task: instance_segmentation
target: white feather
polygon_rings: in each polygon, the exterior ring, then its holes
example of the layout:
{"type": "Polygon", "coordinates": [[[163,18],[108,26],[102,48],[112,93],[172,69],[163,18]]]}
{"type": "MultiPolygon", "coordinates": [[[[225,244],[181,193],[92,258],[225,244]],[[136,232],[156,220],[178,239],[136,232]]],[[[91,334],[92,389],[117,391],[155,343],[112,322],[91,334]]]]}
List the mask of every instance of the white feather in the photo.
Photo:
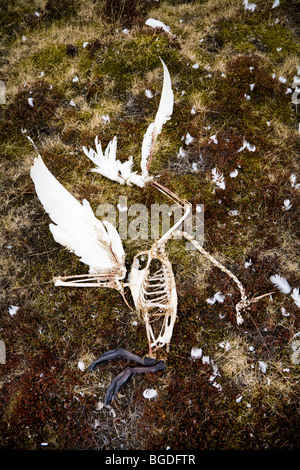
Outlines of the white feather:
{"type": "Polygon", "coordinates": [[[164,71],[163,87],[159,107],[155,118],[154,125],[155,129],[154,130],[154,135],[156,136],[160,134],[162,127],[171,117],[173,110],[174,100],[174,96],[171,84],[171,80],[169,72],[164,62],[160,59],[162,63],[164,71]]]}
{"type": "Polygon", "coordinates": [[[152,146],[152,142],[154,127],[154,122],[149,125],[145,134],[144,135],[142,146],[142,153],[141,166],[142,174],[148,174],[147,165],[148,160],[151,150],[152,146]]]}
{"type": "Polygon", "coordinates": [[[281,276],[277,274],[270,277],[270,281],[283,293],[285,294],[289,294],[291,292],[291,288],[287,280],[281,276]]]}
{"type": "Polygon", "coordinates": [[[31,168],[31,177],[34,183],[37,194],[46,212],[48,213],[54,224],[50,224],[50,228],[55,240],[79,256],[81,261],[90,267],[90,272],[95,272],[116,267],[123,268],[124,264],[125,255],[120,237],[115,228],[108,222],[103,223],[95,217],[88,201],[84,200],[82,204],[68,192],[50,172],[39,155],[34,161],[34,165],[31,168]]]}
{"type": "Polygon", "coordinates": [[[144,136],[142,147],[142,154],[141,167],[143,174],[148,174],[147,167],[148,159],[151,152],[156,142],[157,137],[161,132],[163,125],[170,119],[173,112],[174,100],[174,96],[172,88],[170,75],[167,67],[161,58],[164,74],[163,85],[159,107],[157,112],[155,118],[154,122],[149,125],[146,132],[144,136]]]}
{"type": "Polygon", "coordinates": [[[215,184],[220,188],[224,190],[225,190],[226,185],[224,176],[221,172],[220,174],[216,168],[213,168],[212,171],[212,179],[215,184]]]}
{"type": "Polygon", "coordinates": [[[96,151],[92,149],[83,148],[84,153],[91,159],[96,166],[95,168],[90,171],[99,173],[103,176],[108,178],[121,184],[125,184],[131,185],[132,183],[142,187],[144,186],[146,181],[145,178],[135,172],[132,172],[133,159],[131,156],[126,162],[122,162],[116,159],[117,144],[117,140],[116,136],[107,146],[104,155],[102,149],[101,144],[98,140],[98,136],[95,137],[95,145],[96,151]]]}
{"type": "Polygon", "coordinates": [[[291,295],[297,306],[300,308],[300,295],[299,288],[294,288],[291,295]]]}
{"type": "Polygon", "coordinates": [[[146,20],[145,24],[154,28],[161,28],[166,32],[171,34],[170,31],[170,27],[159,20],[157,20],[153,18],[150,18],[146,20]]]}

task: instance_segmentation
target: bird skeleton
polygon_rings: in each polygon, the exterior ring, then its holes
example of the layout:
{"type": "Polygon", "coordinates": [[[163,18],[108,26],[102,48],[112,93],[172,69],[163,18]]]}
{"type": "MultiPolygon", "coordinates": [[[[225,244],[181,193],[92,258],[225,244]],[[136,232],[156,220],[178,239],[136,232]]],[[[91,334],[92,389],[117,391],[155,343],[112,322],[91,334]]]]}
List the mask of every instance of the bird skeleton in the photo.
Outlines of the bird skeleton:
{"type": "Polygon", "coordinates": [[[135,184],[140,187],[151,184],[186,209],[182,218],[146,251],[139,252],[134,258],[129,277],[129,282],[124,282],[127,271],[125,265],[125,254],[120,236],[114,226],[107,221],[101,221],[95,217],[88,200],[83,200],[82,204],[53,176],[44,163],[40,155],[35,159],[31,171],[31,177],[34,183],[37,195],[54,224],[50,224],[50,229],[55,240],[79,257],[81,262],[89,266],[89,274],[54,277],[55,286],[82,287],[102,287],[113,288],[120,292],[126,304],[130,307],[125,296],[125,287],[130,288],[135,309],[145,324],[149,347],[149,357],[142,359],[122,349],[118,349],[104,354],[89,367],[92,371],[96,365],[104,364],[109,360],[121,357],[139,362],[143,366],[119,374],[107,394],[105,403],[109,403],[114,397],[118,389],[132,374],[148,371],[156,372],[163,369],[162,361],[155,362],[152,351],[164,347],[169,348],[177,313],[177,291],[172,267],[165,250],[165,245],[174,235],[179,233],[192,242],[199,251],[233,279],[241,293],[241,301],[236,307],[238,323],[242,323],[241,310],[257,299],[248,300],[242,285],[236,276],[206,252],[192,236],[185,232],[178,231],[179,227],[191,211],[190,205],[159,183],[148,174],[155,144],[164,124],[170,119],[173,110],[174,98],[169,71],[162,60],[164,74],[163,87],[159,107],[154,121],[148,127],[143,138],[141,156],[141,173],[132,172],[133,158],[123,163],[116,159],[117,141],[116,137],[109,143],[104,153],[97,136],[95,140],[95,150],[83,147],[84,152],[97,166],[91,170],[122,184],[135,184]]]}

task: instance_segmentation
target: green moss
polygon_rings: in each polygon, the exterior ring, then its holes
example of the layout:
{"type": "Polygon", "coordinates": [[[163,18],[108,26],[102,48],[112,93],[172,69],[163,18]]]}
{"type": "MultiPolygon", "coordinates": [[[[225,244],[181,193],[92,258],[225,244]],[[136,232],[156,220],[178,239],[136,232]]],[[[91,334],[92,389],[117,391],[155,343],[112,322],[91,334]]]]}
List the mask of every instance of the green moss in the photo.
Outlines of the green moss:
{"type": "Polygon", "coordinates": [[[268,53],[273,60],[277,61],[289,56],[297,53],[298,49],[297,41],[292,31],[280,24],[271,21],[268,23],[253,15],[242,22],[230,19],[221,21],[217,26],[218,32],[218,41],[225,45],[232,44],[236,50],[242,53],[259,51],[268,53]],[[281,46],[282,50],[278,50],[281,46]]]}
{"type": "Polygon", "coordinates": [[[140,34],[127,41],[116,40],[113,44],[108,47],[106,52],[99,57],[96,64],[93,69],[94,74],[99,77],[104,76],[110,76],[115,82],[115,93],[124,93],[129,90],[133,82],[136,77],[142,78],[145,72],[149,72],[160,65],[159,56],[167,63],[171,70],[179,66],[179,58],[170,45],[168,38],[162,35],[153,33],[151,34],[140,34]]]}
{"type": "Polygon", "coordinates": [[[58,20],[69,20],[75,16],[76,16],[80,5],[80,0],[48,0],[45,6],[43,18],[48,21],[52,22],[58,20]]]}
{"type": "Polygon", "coordinates": [[[54,71],[57,73],[59,71],[56,69],[60,68],[60,73],[67,69],[70,62],[71,64],[71,59],[67,57],[66,50],[66,46],[62,44],[52,44],[34,53],[28,58],[33,62],[34,67],[45,72],[46,73],[50,73],[54,71]]]}

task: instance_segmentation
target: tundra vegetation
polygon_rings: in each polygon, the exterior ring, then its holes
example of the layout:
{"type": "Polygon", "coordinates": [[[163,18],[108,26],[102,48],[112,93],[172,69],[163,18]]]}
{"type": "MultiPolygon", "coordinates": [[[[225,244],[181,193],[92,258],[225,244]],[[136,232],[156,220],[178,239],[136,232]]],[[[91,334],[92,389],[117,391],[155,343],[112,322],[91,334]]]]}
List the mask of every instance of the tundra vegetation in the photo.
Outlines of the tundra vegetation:
{"type": "MultiPolygon", "coordinates": [[[[121,449],[228,450],[295,449],[299,444],[299,358],[295,336],[299,331],[299,297],[282,292],[269,279],[280,274],[294,290],[299,287],[299,106],[292,101],[294,78],[299,71],[299,23],[296,0],[282,0],[272,9],[272,0],[256,0],[254,11],[245,8],[243,0],[63,0],[8,0],[1,8],[0,78],[5,85],[5,104],[0,104],[1,198],[1,345],[5,345],[5,362],[0,364],[1,410],[0,448],[16,449],[121,449]],[[178,315],[168,356],[160,352],[167,365],[166,371],[138,376],[123,386],[110,408],[102,406],[105,391],[113,376],[126,365],[121,360],[90,373],[85,369],[101,353],[120,346],[143,356],[148,347],[143,323],[129,310],[117,292],[106,289],[78,289],[53,287],[53,276],[86,273],[78,258],[56,243],[49,229],[49,219],[36,196],[29,170],[38,152],[50,170],[78,200],[87,199],[95,212],[100,203],[114,204],[125,196],[128,204],[167,204],[169,199],[152,187],[121,186],[91,171],[91,165],[81,147],[93,147],[96,134],[104,147],[117,134],[119,159],[124,162],[132,154],[138,170],[142,137],[157,110],[161,92],[162,74],[160,58],[168,65],[175,97],[173,116],[161,133],[150,168],[159,182],[189,202],[204,205],[204,248],[239,277],[251,297],[274,292],[251,306],[240,326],[236,322],[235,307],[240,295],[232,280],[195,251],[187,251],[183,240],[170,241],[167,248],[174,272],[178,294],[178,315]],[[161,21],[168,29],[145,24],[149,18],[161,21]],[[157,394],[144,394],[145,389],[156,389],[157,394]]],[[[149,249],[153,240],[127,239],[123,241],[128,267],[138,251],[149,249]]]]}

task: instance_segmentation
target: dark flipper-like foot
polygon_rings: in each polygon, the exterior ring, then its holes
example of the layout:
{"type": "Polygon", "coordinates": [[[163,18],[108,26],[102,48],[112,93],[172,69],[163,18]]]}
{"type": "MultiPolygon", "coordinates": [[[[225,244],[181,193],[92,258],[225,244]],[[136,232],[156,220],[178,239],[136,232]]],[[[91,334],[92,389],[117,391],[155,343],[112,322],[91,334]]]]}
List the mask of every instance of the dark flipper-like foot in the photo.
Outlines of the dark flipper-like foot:
{"type": "Polygon", "coordinates": [[[87,368],[92,372],[96,366],[101,365],[106,365],[109,361],[121,358],[134,361],[144,366],[149,366],[155,364],[156,360],[153,358],[147,357],[143,358],[122,348],[117,348],[117,349],[106,352],[103,354],[87,368]]]}
{"type": "Polygon", "coordinates": [[[107,391],[105,399],[104,404],[107,405],[114,399],[120,387],[131,377],[137,374],[150,373],[155,373],[165,369],[165,365],[164,361],[160,361],[151,366],[127,367],[113,379],[107,391]]]}
{"type": "Polygon", "coordinates": [[[143,358],[126,350],[122,348],[117,348],[117,349],[104,353],[103,355],[91,364],[88,368],[89,371],[93,371],[98,365],[105,365],[111,360],[120,358],[134,361],[142,365],[139,367],[127,367],[113,379],[107,391],[105,399],[104,404],[107,405],[114,399],[120,387],[131,377],[137,374],[148,373],[154,373],[161,371],[165,369],[165,365],[164,361],[160,361],[156,362],[154,358],[147,357],[143,358]]]}

